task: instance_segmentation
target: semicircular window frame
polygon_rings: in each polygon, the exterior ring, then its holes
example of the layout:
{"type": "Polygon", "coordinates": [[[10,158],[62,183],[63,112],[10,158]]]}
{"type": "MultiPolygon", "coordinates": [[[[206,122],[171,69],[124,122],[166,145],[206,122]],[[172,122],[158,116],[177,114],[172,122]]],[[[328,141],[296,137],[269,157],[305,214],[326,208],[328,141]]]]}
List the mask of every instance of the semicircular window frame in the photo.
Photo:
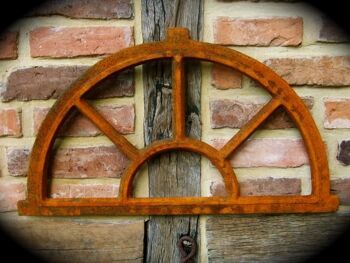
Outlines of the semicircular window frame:
{"type": "Polygon", "coordinates": [[[93,66],[62,95],[53,106],[40,127],[31,155],[28,175],[27,192],[27,199],[18,202],[19,215],[69,216],[78,215],[167,215],[190,214],[227,214],[328,212],[337,210],[339,203],[338,198],[330,194],[330,184],[328,164],[324,145],[312,116],[302,101],[290,86],[271,69],[254,59],[231,49],[217,45],[190,40],[188,29],[178,28],[168,29],[166,41],[138,45],[122,50],[104,59],[93,66]],[[99,82],[112,74],[147,62],[165,58],[172,59],[173,97],[173,138],[155,142],[145,148],[139,150],[113,128],[82,96],[88,92],[99,82]],[[185,109],[184,60],[188,58],[218,63],[239,71],[256,81],[271,94],[272,99],[219,150],[203,142],[185,136],[185,109]],[[130,159],[131,163],[122,177],[118,197],[114,198],[48,198],[48,168],[49,156],[59,129],[66,116],[70,113],[72,108],[76,108],[93,123],[130,159]],[[312,190],[310,195],[276,196],[240,196],[238,182],[229,161],[230,156],[278,107],[283,107],[288,113],[303,137],[309,158],[311,172],[312,190]],[[134,178],[139,168],[148,160],[157,154],[178,149],[194,152],[203,155],[211,161],[223,177],[228,196],[196,197],[167,197],[137,198],[132,196],[133,191],[132,187],[134,178]]]}

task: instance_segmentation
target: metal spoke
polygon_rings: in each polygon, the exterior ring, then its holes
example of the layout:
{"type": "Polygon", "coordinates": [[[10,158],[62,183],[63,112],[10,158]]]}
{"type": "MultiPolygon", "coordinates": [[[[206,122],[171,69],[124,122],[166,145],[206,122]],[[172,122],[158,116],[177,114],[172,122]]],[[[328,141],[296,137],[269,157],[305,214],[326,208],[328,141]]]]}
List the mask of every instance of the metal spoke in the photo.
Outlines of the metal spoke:
{"type": "Polygon", "coordinates": [[[85,116],[103,132],[118,148],[120,150],[131,160],[135,159],[139,154],[138,148],[136,148],[111,125],[106,119],[91,106],[84,100],[80,99],[75,104],[79,111],[85,116]]]}
{"type": "Polygon", "coordinates": [[[175,140],[179,140],[185,138],[185,101],[184,76],[184,68],[183,57],[179,56],[175,56],[173,60],[172,67],[172,78],[173,84],[172,82],[173,96],[172,100],[173,106],[173,132],[175,140]]]}
{"type": "Polygon", "coordinates": [[[278,98],[274,98],[266,104],[259,112],[240,129],[237,134],[234,135],[224,146],[220,151],[220,152],[226,160],[246,139],[248,139],[251,134],[270,116],[281,104],[280,100],[278,98]]]}

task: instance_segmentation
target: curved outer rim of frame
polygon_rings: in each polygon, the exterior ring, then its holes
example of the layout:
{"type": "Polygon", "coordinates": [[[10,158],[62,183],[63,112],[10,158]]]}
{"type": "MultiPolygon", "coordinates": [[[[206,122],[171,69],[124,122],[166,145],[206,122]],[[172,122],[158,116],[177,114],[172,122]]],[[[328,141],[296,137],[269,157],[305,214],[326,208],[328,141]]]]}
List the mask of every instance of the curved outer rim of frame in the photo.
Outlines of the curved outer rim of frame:
{"type": "MultiPolygon", "coordinates": [[[[120,51],[104,59],[93,66],[78,80],[64,94],[53,106],[40,127],[31,155],[28,177],[28,200],[19,201],[18,208],[20,213],[25,214],[29,207],[43,206],[60,203],[60,199],[54,200],[47,198],[47,168],[49,155],[61,124],[69,113],[87,92],[94,88],[96,84],[110,75],[141,64],[155,60],[170,58],[178,56],[221,64],[241,72],[256,81],[276,99],[280,101],[282,107],[287,111],[303,137],[309,158],[312,184],[312,193],[308,196],[291,196],[241,197],[233,200],[238,200],[242,203],[249,203],[249,197],[255,204],[264,203],[272,203],[281,198],[277,203],[287,202],[292,197],[291,203],[322,203],[326,211],[335,211],[340,203],[337,197],[330,195],[330,185],[328,165],[324,144],[314,121],[306,106],[286,81],[285,81],[269,68],[260,62],[237,51],[218,45],[200,42],[189,39],[187,30],[175,28],[168,32],[168,37],[166,41],[138,45],[120,51]]],[[[132,183],[133,173],[128,173],[129,178],[122,177],[120,185],[132,183]]],[[[214,197],[192,197],[204,202],[214,197]]],[[[102,203],[114,203],[109,199],[101,199],[102,203]]],[[[133,202],[138,198],[129,198],[127,202],[133,202]]],[[[76,202],[81,205],[85,202],[80,199],[76,202]]],[[[61,199],[62,203],[74,199],[61,199]]],[[[150,202],[161,198],[148,198],[150,202]]],[[[216,198],[220,202],[228,199],[216,198]]],[[[174,200],[174,198],[162,198],[165,200],[174,200]]],[[[178,198],[185,202],[186,198],[178,198]]],[[[235,176],[233,180],[237,183],[235,176]]],[[[152,147],[152,143],[148,148],[152,147]]]]}

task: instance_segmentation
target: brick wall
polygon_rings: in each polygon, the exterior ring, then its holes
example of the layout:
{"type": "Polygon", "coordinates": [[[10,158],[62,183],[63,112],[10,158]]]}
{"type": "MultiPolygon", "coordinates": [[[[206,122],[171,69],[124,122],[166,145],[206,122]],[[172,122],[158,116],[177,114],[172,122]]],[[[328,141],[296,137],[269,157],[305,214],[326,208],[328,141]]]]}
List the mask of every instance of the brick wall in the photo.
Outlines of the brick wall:
{"type": "MultiPolygon", "coordinates": [[[[338,194],[343,205],[349,204],[349,189],[346,185],[350,179],[349,174],[349,129],[350,108],[349,100],[350,92],[348,80],[350,67],[350,52],[347,35],[331,21],[314,9],[301,3],[296,3],[259,1],[255,3],[248,1],[207,1],[205,21],[205,41],[220,44],[233,48],[257,59],[273,69],[291,85],[312,113],[327,149],[331,177],[332,193],[338,194]]],[[[230,160],[241,184],[241,191],[246,194],[255,194],[253,188],[259,194],[278,194],[282,193],[309,194],[310,184],[308,160],[301,136],[286,113],[279,109],[267,121],[230,160]],[[254,187],[259,182],[259,187],[254,187]]],[[[203,102],[203,139],[218,148],[235,132],[251,119],[270,98],[269,94],[259,89],[259,85],[236,71],[215,64],[204,67],[203,102]]],[[[206,194],[220,194],[223,186],[219,176],[205,160],[206,171],[212,171],[211,175],[204,175],[204,190],[206,194]]]]}
{"type": "MultiPolygon", "coordinates": [[[[45,5],[19,20],[0,36],[0,83],[1,91],[0,114],[0,212],[16,211],[16,201],[25,198],[27,169],[30,151],[40,124],[55,101],[86,69],[106,56],[126,47],[142,43],[140,9],[140,0],[107,0],[103,5],[98,1],[64,0],[45,5]]],[[[204,41],[221,44],[238,50],[257,59],[272,68],[289,83],[303,100],[310,110],[326,145],[331,176],[332,192],[339,195],[342,205],[350,205],[350,52],[347,36],[320,13],[300,2],[276,1],[223,1],[205,0],[204,41]]],[[[238,177],[243,195],[271,195],[310,194],[310,174],[307,155],[300,135],[286,113],[281,110],[274,114],[232,158],[231,162],[238,177]]],[[[51,197],[117,197],[120,178],[128,161],[99,130],[85,118],[76,113],[69,119],[60,132],[52,167],[51,197]]],[[[218,65],[202,64],[202,140],[219,147],[244,125],[269,99],[269,95],[254,82],[239,73],[218,65]]],[[[143,94],[140,67],[105,80],[91,99],[94,106],[112,125],[138,147],[143,148],[143,94]]],[[[225,190],[218,174],[209,161],[202,158],[202,195],[221,195],[225,190]]],[[[136,195],[147,196],[147,174],[144,170],[136,188],[136,195]]],[[[206,251],[202,246],[202,258],[205,263],[206,251]]]]}
{"type": "MultiPolygon", "coordinates": [[[[135,28],[134,4],[130,0],[118,0],[104,1],[103,5],[94,0],[84,1],[75,1],[52,1],[31,12],[1,35],[0,47],[1,87],[0,125],[1,155],[1,176],[0,183],[2,188],[17,189],[20,194],[7,196],[7,190],[1,196],[1,211],[16,210],[15,198],[23,198],[30,150],[41,122],[55,101],[87,68],[108,55],[141,42],[139,28],[135,28]]],[[[70,185],[76,189],[90,189],[82,192],[88,196],[106,196],[115,195],[116,191],[111,191],[109,187],[111,184],[118,188],[118,181],[109,181],[105,178],[120,178],[128,161],[110,142],[91,122],[79,114],[74,114],[60,132],[61,145],[57,147],[52,174],[54,179],[51,196],[62,196],[63,188],[70,185]],[[106,180],[98,181],[98,177],[106,180]]],[[[142,114],[135,114],[136,110],[142,111],[142,91],[139,87],[135,94],[135,79],[140,73],[133,70],[128,70],[117,76],[112,76],[99,84],[93,102],[99,112],[120,132],[132,140],[135,145],[142,146],[142,114]]]]}

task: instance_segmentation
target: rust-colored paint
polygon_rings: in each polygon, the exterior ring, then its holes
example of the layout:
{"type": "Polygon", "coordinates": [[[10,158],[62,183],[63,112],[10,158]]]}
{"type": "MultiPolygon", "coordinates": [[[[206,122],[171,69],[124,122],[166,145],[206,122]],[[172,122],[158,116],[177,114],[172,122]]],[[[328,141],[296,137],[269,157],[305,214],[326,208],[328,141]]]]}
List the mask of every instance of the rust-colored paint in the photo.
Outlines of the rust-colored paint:
{"type": "Polygon", "coordinates": [[[168,30],[167,41],[144,44],[125,49],[104,59],[88,70],[54,105],[41,126],[32,151],[28,177],[28,199],[17,203],[20,215],[70,216],[77,215],[168,215],[191,214],[237,214],[260,213],[298,213],[335,211],[339,204],[338,197],[330,195],[330,185],[328,165],[324,145],[316,126],[306,106],[287,83],[273,71],[261,63],[236,51],[217,45],[190,40],[188,29],[174,28],[168,30]],[[173,138],[156,142],[143,149],[137,149],[121,135],[84,99],[84,95],[99,82],[110,75],[146,62],[170,57],[173,61],[173,138]],[[196,59],[218,63],[237,70],[258,82],[271,94],[272,98],[225,146],[218,150],[203,142],[186,137],[185,132],[185,108],[184,63],[187,58],[196,59]],[[118,198],[91,198],[53,199],[48,197],[47,176],[48,161],[57,132],[62,123],[74,107],[90,120],[132,161],[122,178],[118,198]],[[307,196],[255,196],[244,197],[239,195],[239,186],[233,170],[228,160],[231,154],[279,107],[283,107],[289,114],[299,129],[305,142],[310,161],[312,185],[312,193],[307,196]],[[203,155],[211,161],[223,177],[227,192],[226,197],[177,197],[155,198],[133,198],[133,181],[137,171],[145,162],[156,155],[173,150],[185,150],[203,155]]]}

